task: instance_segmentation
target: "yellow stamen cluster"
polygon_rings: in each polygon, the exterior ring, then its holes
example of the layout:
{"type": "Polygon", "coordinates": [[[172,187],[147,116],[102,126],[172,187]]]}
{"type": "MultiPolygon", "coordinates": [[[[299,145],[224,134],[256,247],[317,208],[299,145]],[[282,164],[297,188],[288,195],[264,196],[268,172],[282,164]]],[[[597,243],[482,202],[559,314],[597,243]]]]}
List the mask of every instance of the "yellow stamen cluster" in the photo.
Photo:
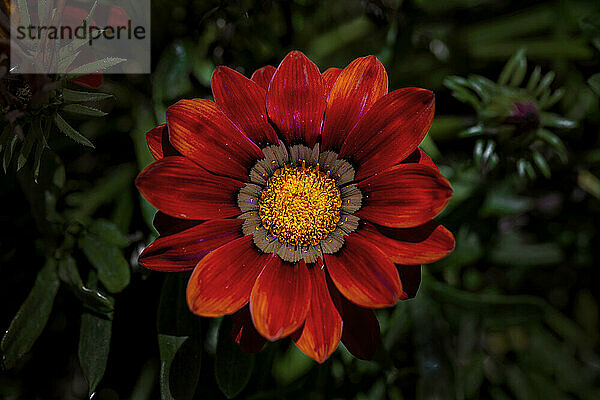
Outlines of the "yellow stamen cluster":
{"type": "Polygon", "coordinates": [[[340,208],[342,204],[340,191],[331,177],[326,173],[319,171],[318,167],[306,167],[303,162],[302,166],[297,167],[288,165],[278,169],[268,180],[265,187],[261,192],[259,202],[259,213],[263,226],[281,242],[301,246],[316,245],[334,231],[340,218],[340,208]]]}

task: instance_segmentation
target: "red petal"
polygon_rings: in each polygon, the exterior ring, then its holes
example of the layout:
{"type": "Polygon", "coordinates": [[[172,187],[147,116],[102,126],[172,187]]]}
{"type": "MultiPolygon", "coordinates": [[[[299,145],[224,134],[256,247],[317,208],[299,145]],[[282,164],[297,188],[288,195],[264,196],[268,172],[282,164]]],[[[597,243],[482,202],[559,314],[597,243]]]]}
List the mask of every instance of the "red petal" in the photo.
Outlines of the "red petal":
{"type": "Polygon", "coordinates": [[[139,263],[143,266],[150,269],[167,272],[187,270],[193,269],[203,257],[212,251],[242,236],[241,227],[244,220],[238,219],[226,219],[224,220],[210,220],[177,233],[171,235],[161,236],[148,246],[139,257],[139,263]]]}
{"type": "Polygon", "coordinates": [[[296,345],[306,354],[318,362],[323,363],[336,349],[341,337],[342,331],[342,319],[335,307],[328,290],[325,273],[322,261],[320,260],[316,263],[308,267],[309,275],[311,283],[310,308],[305,321],[304,326],[295,341],[296,345]]]}
{"type": "Polygon", "coordinates": [[[421,149],[417,148],[406,158],[401,162],[402,164],[413,163],[421,164],[427,166],[431,167],[439,172],[438,168],[430,157],[421,149]]]}
{"type": "Polygon", "coordinates": [[[372,106],[352,129],[342,146],[339,158],[351,158],[359,166],[356,176],[357,180],[363,179],[378,172],[382,171],[398,163],[407,157],[421,142],[428,131],[433,119],[435,102],[433,92],[424,89],[412,88],[407,88],[394,91],[381,98],[372,106]]]}
{"type": "Polygon", "coordinates": [[[84,87],[95,89],[99,88],[103,83],[103,73],[92,73],[73,79],[72,82],[84,87]]]}
{"type": "Polygon", "coordinates": [[[430,167],[417,164],[400,164],[356,184],[365,194],[363,207],[355,214],[360,217],[384,226],[399,228],[407,228],[419,226],[427,222],[441,212],[450,199],[452,192],[449,182],[438,172],[430,167]]]}
{"type": "Polygon", "coordinates": [[[244,181],[248,181],[248,169],[254,161],[264,157],[260,148],[250,140],[225,116],[214,102],[203,99],[195,99],[191,100],[182,100],[167,109],[167,118],[171,143],[180,153],[213,173],[229,176],[244,181]]]}
{"type": "Polygon", "coordinates": [[[233,315],[233,325],[231,333],[232,340],[239,345],[244,352],[249,353],[254,353],[258,352],[263,348],[266,341],[258,332],[255,328],[252,321],[249,306],[245,306],[233,315]]]}
{"type": "Polygon", "coordinates": [[[154,206],[165,213],[176,218],[197,219],[227,218],[239,215],[241,211],[236,205],[235,198],[239,189],[245,185],[241,182],[230,178],[215,175],[210,173],[184,157],[172,156],[152,163],[141,172],[136,179],[136,186],[144,197],[154,206]]]}
{"type": "Polygon", "coordinates": [[[267,95],[267,110],[270,118],[279,129],[288,145],[292,143],[301,142],[312,147],[320,134],[323,116],[326,106],[326,98],[327,94],[325,84],[317,66],[313,63],[302,53],[298,51],[292,51],[283,60],[272,78],[267,95]]]}
{"type": "Polygon", "coordinates": [[[267,90],[270,82],[276,70],[276,68],[270,65],[261,68],[255,71],[252,75],[251,79],[261,86],[263,89],[267,90]]]}
{"type": "Polygon", "coordinates": [[[414,298],[419,288],[421,281],[421,265],[396,265],[400,278],[402,282],[404,291],[407,295],[407,298],[414,298]]]}
{"type": "Polygon", "coordinates": [[[190,228],[205,221],[202,220],[195,220],[183,219],[172,217],[159,211],[154,215],[153,224],[156,229],[160,235],[170,235],[184,230],[190,228]]]}
{"type": "Polygon", "coordinates": [[[159,160],[166,156],[175,155],[181,155],[173,147],[169,141],[168,129],[167,124],[163,124],[154,128],[146,133],[146,138],[148,147],[155,160],[159,160]]]}
{"type": "Polygon", "coordinates": [[[253,81],[247,78],[238,72],[226,67],[218,67],[213,74],[211,83],[214,99],[223,112],[231,121],[235,123],[246,136],[255,143],[263,146],[267,144],[274,144],[278,143],[277,135],[268,120],[266,108],[266,90],[253,81]]]}
{"type": "Polygon", "coordinates": [[[385,253],[392,262],[402,264],[413,265],[428,264],[440,260],[452,252],[454,248],[454,238],[451,232],[435,221],[429,221],[423,225],[413,228],[398,229],[382,227],[376,228],[371,225],[366,225],[357,232],[360,236],[368,240],[374,244],[385,253]]]}
{"type": "Polygon", "coordinates": [[[329,97],[332,88],[339,76],[343,69],[339,68],[332,67],[323,72],[322,76],[326,87],[326,91],[329,97]]]}
{"type": "Polygon", "coordinates": [[[304,322],[310,306],[310,282],[307,268],[303,260],[293,265],[283,262],[278,256],[274,256],[271,262],[267,264],[254,285],[250,300],[250,309],[254,324],[260,334],[269,340],[273,341],[286,336],[297,330],[304,322]]]}
{"type": "Polygon", "coordinates": [[[330,92],[326,110],[322,135],[323,149],[340,149],[350,131],[377,100],[387,94],[388,86],[388,77],[384,67],[375,56],[356,58],[342,71],[330,92]]]}
{"type": "Polygon", "coordinates": [[[201,260],[196,267],[188,283],[187,292],[187,300],[190,310],[200,316],[214,317],[234,313],[247,303],[256,280],[267,263],[276,257],[259,252],[254,246],[251,234],[232,241],[212,252],[201,260]]]}
{"type": "Polygon", "coordinates": [[[355,357],[365,360],[371,360],[375,354],[379,340],[380,330],[377,318],[372,310],[360,307],[345,299],[330,281],[328,285],[333,300],[343,319],[343,330],[341,339],[345,346],[355,357]]]}
{"type": "Polygon", "coordinates": [[[353,233],[345,237],[345,244],[340,252],[333,254],[325,254],[325,263],[332,280],[339,291],[348,299],[358,305],[370,308],[377,308],[389,306],[394,304],[403,297],[402,286],[395,266],[385,255],[382,251],[368,241],[353,233]]]}

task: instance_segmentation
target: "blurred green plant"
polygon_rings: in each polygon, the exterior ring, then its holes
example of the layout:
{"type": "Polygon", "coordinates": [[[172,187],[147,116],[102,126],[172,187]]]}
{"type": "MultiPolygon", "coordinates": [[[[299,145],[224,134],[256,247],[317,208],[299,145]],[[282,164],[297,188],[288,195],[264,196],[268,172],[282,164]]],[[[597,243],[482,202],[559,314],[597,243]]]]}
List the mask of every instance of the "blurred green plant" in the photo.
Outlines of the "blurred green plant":
{"type": "Polygon", "coordinates": [[[527,69],[525,50],[521,49],[510,58],[496,82],[479,75],[470,75],[467,79],[456,76],[449,76],[444,81],[444,85],[451,90],[455,98],[473,107],[477,114],[476,124],[458,133],[463,137],[480,137],[475,143],[473,154],[475,165],[484,173],[491,171],[502,161],[518,171],[519,176],[535,179],[537,171],[547,178],[551,177],[550,158],[556,154],[563,164],[567,162],[567,150],[562,140],[550,129],[571,129],[577,127],[575,121],[547,111],[560,101],[564,93],[563,89],[552,90],[551,86],[556,74],[551,71],[542,76],[540,67],[536,66],[524,87],[521,87],[525,80],[527,69]]]}

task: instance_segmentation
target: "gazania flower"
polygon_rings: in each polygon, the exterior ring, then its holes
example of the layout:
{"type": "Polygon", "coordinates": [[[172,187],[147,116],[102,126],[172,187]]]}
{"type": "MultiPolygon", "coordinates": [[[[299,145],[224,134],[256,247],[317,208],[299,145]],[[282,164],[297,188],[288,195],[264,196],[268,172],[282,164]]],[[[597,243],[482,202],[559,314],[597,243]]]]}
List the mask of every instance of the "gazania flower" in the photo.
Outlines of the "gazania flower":
{"type": "Polygon", "coordinates": [[[357,58],[344,69],[331,68],[322,73],[301,51],[290,52],[276,69],[268,66],[254,72],[251,80],[229,68],[219,67],[211,78],[215,102],[203,99],[181,100],[167,110],[167,123],[147,133],[149,147],[156,160],[137,177],[136,185],[147,200],[160,210],[154,222],[161,236],[143,251],[139,262],[147,268],[162,271],[193,270],[187,289],[188,308],[197,315],[211,317],[234,313],[233,339],[246,351],[259,351],[266,339],[272,341],[291,335],[298,348],[320,363],[328,358],[341,340],[356,357],[371,358],[375,350],[380,330],[372,309],[390,306],[415,294],[420,280],[420,265],[438,260],[451,252],[455,242],[450,232],[432,220],[446,205],[451,195],[451,187],[427,155],[418,149],[434,117],[434,95],[426,89],[408,88],[389,92],[386,70],[374,56],[357,58]]]}

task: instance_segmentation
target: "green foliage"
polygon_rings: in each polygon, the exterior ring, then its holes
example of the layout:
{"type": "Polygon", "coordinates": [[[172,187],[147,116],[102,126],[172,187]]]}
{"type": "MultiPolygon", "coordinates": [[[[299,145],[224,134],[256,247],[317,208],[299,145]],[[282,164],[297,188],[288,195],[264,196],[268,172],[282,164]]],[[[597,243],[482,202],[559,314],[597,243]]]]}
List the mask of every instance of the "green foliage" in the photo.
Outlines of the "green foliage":
{"type": "Polygon", "coordinates": [[[254,354],[245,353],[231,340],[232,318],[224,318],[219,326],[215,359],[215,375],[217,384],[226,397],[230,399],[239,395],[248,383],[252,374],[254,366],[254,354]]]}
{"type": "Polygon", "coordinates": [[[1,341],[2,359],[3,369],[13,368],[16,364],[31,348],[45,327],[51,313],[54,300],[60,285],[56,270],[56,261],[53,259],[48,259],[43,267],[38,274],[32,289],[10,324],[1,341]]]}

